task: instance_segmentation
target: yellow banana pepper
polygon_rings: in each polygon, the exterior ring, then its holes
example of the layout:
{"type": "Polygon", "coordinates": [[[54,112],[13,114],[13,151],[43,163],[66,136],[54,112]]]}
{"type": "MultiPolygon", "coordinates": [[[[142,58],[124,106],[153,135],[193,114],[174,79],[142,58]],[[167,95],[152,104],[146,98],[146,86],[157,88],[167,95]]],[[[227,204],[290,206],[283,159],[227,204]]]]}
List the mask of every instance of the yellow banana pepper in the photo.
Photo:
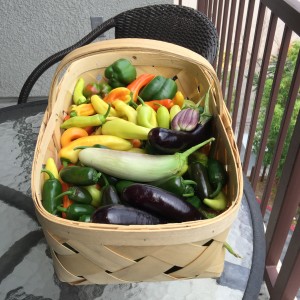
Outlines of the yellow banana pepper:
{"type": "Polygon", "coordinates": [[[109,121],[102,125],[102,134],[109,135],[117,136],[121,138],[128,139],[134,139],[147,140],[148,134],[150,130],[150,128],[148,128],[141,126],[135,124],[126,120],[120,118],[116,118],[109,121]]]}
{"type": "MultiPolygon", "coordinates": [[[[46,162],[46,164],[45,169],[51,172],[56,179],[59,179],[59,176],[57,167],[55,162],[53,158],[51,157],[49,157],[46,162]]],[[[44,173],[44,179],[47,180],[49,179],[49,175],[46,173],[44,173]]]]}
{"type": "Polygon", "coordinates": [[[112,102],[112,105],[115,109],[120,117],[121,117],[125,116],[128,121],[133,123],[136,124],[137,122],[137,111],[132,107],[121,100],[116,100],[112,102]]]}
{"type": "Polygon", "coordinates": [[[173,99],[172,99],[174,103],[174,105],[178,105],[181,109],[184,103],[184,99],[185,101],[183,94],[179,91],[177,91],[173,99]]]}
{"type": "Polygon", "coordinates": [[[59,152],[59,157],[64,160],[66,160],[72,163],[76,163],[78,160],[78,155],[81,150],[80,149],[74,150],[74,148],[81,146],[88,146],[101,145],[110,148],[114,150],[119,150],[126,151],[132,148],[132,144],[131,142],[119,137],[111,135],[92,135],[85,137],[79,138],[70,143],[65,147],[62,148],[59,152]]]}
{"type": "MultiPolygon", "coordinates": [[[[109,105],[109,104],[102,99],[97,95],[93,95],[91,98],[91,103],[95,111],[99,114],[100,114],[104,115],[108,109],[109,105]]],[[[112,106],[110,109],[109,116],[112,116],[117,117],[118,115],[116,111],[112,106]]]]}

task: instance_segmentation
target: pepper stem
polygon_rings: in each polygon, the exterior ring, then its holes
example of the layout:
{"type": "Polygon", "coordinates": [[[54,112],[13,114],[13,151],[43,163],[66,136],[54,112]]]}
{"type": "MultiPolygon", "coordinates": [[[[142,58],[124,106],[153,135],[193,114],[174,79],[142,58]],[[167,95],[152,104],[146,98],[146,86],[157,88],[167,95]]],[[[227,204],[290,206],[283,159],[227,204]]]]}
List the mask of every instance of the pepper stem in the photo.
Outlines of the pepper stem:
{"type": "Polygon", "coordinates": [[[47,173],[49,177],[50,181],[51,180],[55,179],[55,175],[54,177],[53,173],[46,169],[42,169],[41,172],[47,173]]]}
{"type": "Polygon", "coordinates": [[[61,212],[67,212],[67,208],[65,208],[61,206],[57,206],[57,210],[61,212]]]}
{"type": "Polygon", "coordinates": [[[197,185],[197,183],[195,181],[191,180],[183,180],[183,184],[188,185],[197,185]]]}
{"type": "Polygon", "coordinates": [[[232,254],[234,256],[238,258],[242,258],[239,254],[234,251],[230,245],[226,242],[224,242],[224,246],[228,252],[232,254]]]}
{"type": "Polygon", "coordinates": [[[66,191],[58,195],[53,199],[56,200],[66,195],[70,195],[74,193],[71,191],[66,191]]]}
{"type": "Polygon", "coordinates": [[[220,182],[219,181],[217,187],[214,192],[209,195],[209,198],[213,198],[217,196],[221,190],[222,188],[222,183],[220,182]]]}

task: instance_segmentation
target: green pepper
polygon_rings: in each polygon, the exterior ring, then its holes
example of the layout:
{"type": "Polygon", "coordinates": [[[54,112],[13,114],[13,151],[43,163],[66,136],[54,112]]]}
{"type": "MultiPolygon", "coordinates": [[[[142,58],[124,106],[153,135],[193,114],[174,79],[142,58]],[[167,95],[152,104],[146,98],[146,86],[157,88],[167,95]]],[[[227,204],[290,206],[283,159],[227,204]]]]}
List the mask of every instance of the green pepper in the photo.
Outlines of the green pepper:
{"type": "Polygon", "coordinates": [[[194,195],[194,196],[186,198],[186,201],[190,203],[198,209],[202,216],[206,219],[210,219],[215,217],[219,214],[217,212],[211,209],[210,208],[203,204],[199,197],[198,197],[194,195]]]}
{"type": "Polygon", "coordinates": [[[60,126],[60,128],[65,129],[67,129],[73,127],[78,127],[82,128],[92,126],[99,126],[103,124],[108,116],[109,115],[111,106],[109,105],[107,112],[106,111],[105,115],[97,114],[90,116],[75,116],[70,118],[63,122],[60,126]]]}
{"type": "Polygon", "coordinates": [[[212,209],[218,211],[222,211],[226,209],[227,205],[227,199],[224,193],[222,191],[220,192],[219,192],[217,196],[212,199],[210,198],[205,198],[203,201],[203,203],[212,209]]]}
{"type": "Polygon", "coordinates": [[[102,186],[102,193],[101,202],[102,206],[104,206],[114,204],[121,204],[121,202],[119,196],[115,187],[108,182],[110,181],[107,180],[105,175],[102,176],[105,181],[105,184],[103,188],[102,186]]]}
{"type": "Polygon", "coordinates": [[[214,189],[214,191],[213,192],[209,194],[209,198],[213,198],[217,196],[226,183],[228,175],[222,163],[216,159],[210,158],[208,160],[208,176],[210,183],[214,189]]]}
{"type": "Polygon", "coordinates": [[[112,88],[109,84],[105,82],[102,82],[98,84],[100,91],[99,95],[100,95],[101,98],[104,98],[112,89],[112,88]]]}
{"type": "Polygon", "coordinates": [[[142,103],[136,110],[137,112],[137,125],[142,126],[148,128],[154,128],[154,125],[151,124],[152,115],[153,113],[152,108],[144,103],[143,99],[138,96],[139,101],[142,103]]]}
{"type": "Polygon", "coordinates": [[[192,181],[193,179],[197,184],[195,190],[198,197],[202,200],[205,198],[209,197],[209,196],[212,192],[212,188],[209,180],[208,171],[206,167],[201,163],[197,161],[193,161],[195,162],[190,163],[188,167],[188,173],[192,181]]]}
{"type": "Polygon", "coordinates": [[[139,96],[145,101],[154,100],[169,99],[173,99],[177,91],[177,86],[176,82],[172,79],[159,75],[160,76],[157,76],[148,83],[141,91],[139,96]]]}
{"type": "Polygon", "coordinates": [[[67,213],[66,214],[66,218],[70,220],[73,220],[78,221],[81,216],[86,215],[91,215],[95,210],[95,208],[88,204],[74,203],[72,204],[66,208],[59,206],[57,208],[58,211],[67,213]]]}
{"type": "Polygon", "coordinates": [[[192,180],[186,180],[182,178],[184,177],[174,175],[174,176],[160,180],[151,182],[149,184],[154,186],[159,187],[176,195],[182,197],[190,197],[194,195],[194,190],[193,185],[196,185],[196,182],[192,180]]]}
{"type": "Polygon", "coordinates": [[[42,192],[42,203],[45,209],[50,213],[54,215],[59,215],[56,207],[62,204],[62,197],[56,197],[62,193],[62,185],[60,181],[54,177],[54,176],[49,170],[43,169],[40,171],[48,174],[49,178],[44,182],[42,192]]]}
{"type": "Polygon", "coordinates": [[[104,75],[108,80],[108,84],[113,88],[121,87],[125,87],[134,80],[136,79],[137,72],[135,66],[133,66],[129,60],[123,58],[116,61],[105,69],[104,75]]]}
{"type": "Polygon", "coordinates": [[[90,167],[74,166],[67,166],[62,169],[61,169],[59,173],[60,177],[64,182],[75,185],[81,186],[85,186],[92,185],[98,182],[99,178],[101,177],[101,173],[96,170],[95,169],[90,167]]]}
{"type": "Polygon", "coordinates": [[[91,215],[81,215],[78,220],[78,221],[83,222],[90,223],[91,221],[91,215]]]}
{"type": "Polygon", "coordinates": [[[199,162],[206,167],[207,167],[208,163],[208,159],[207,155],[198,151],[197,151],[193,153],[189,156],[189,163],[194,162],[194,161],[199,162]]]}
{"type": "Polygon", "coordinates": [[[67,195],[69,199],[77,203],[90,204],[91,204],[92,200],[93,200],[92,197],[88,191],[83,188],[76,186],[72,186],[66,191],[57,196],[56,198],[61,197],[67,195]]]}
{"type": "Polygon", "coordinates": [[[95,207],[99,207],[101,203],[101,198],[102,194],[100,188],[98,184],[94,184],[94,185],[85,186],[81,187],[88,191],[92,198],[92,200],[90,204],[95,207]]]}

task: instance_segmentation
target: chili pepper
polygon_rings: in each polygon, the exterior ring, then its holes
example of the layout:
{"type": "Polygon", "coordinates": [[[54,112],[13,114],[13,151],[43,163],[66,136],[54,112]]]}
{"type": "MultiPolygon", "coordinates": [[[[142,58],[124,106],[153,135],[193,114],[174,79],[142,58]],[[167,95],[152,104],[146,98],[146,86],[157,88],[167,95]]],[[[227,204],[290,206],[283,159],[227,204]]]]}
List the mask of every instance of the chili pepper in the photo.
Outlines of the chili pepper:
{"type": "Polygon", "coordinates": [[[135,183],[136,183],[136,182],[128,180],[119,180],[115,185],[115,187],[119,195],[121,195],[123,193],[124,189],[130,186],[135,183]]]}
{"type": "Polygon", "coordinates": [[[175,176],[177,175],[160,180],[151,182],[148,184],[153,185],[159,187],[172,193],[176,195],[186,197],[190,197],[194,195],[194,190],[193,186],[195,186],[196,182],[192,180],[186,180],[181,176],[175,176]]]}
{"type": "Polygon", "coordinates": [[[227,181],[228,176],[226,171],[222,163],[216,159],[210,158],[208,160],[208,177],[211,184],[214,189],[214,192],[213,190],[211,194],[210,192],[209,198],[213,198],[217,196],[226,183],[227,181]]]}
{"type": "MultiPolygon", "coordinates": [[[[109,104],[102,99],[97,95],[93,95],[91,98],[91,103],[93,106],[96,112],[96,113],[104,115],[107,111],[109,107],[109,104]]],[[[114,108],[112,107],[111,107],[109,112],[109,116],[112,116],[117,117],[118,115],[114,108]]]]}
{"type": "Polygon", "coordinates": [[[189,164],[188,171],[190,178],[196,182],[197,184],[195,190],[198,197],[203,200],[204,198],[208,198],[209,196],[212,192],[212,188],[209,180],[208,171],[206,167],[199,162],[196,161],[189,164]]]}
{"type": "Polygon", "coordinates": [[[105,175],[103,175],[103,178],[105,182],[105,184],[102,188],[102,190],[101,205],[104,206],[114,204],[121,204],[121,201],[118,195],[116,188],[108,182],[105,175]]]}
{"type": "Polygon", "coordinates": [[[59,174],[62,180],[67,183],[75,185],[82,186],[92,185],[98,182],[99,179],[101,175],[101,173],[90,167],[74,166],[67,166],[60,170],[59,174]]]}
{"type": "Polygon", "coordinates": [[[93,200],[91,195],[90,195],[88,191],[80,187],[76,186],[72,186],[66,191],[57,196],[56,198],[68,195],[69,199],[77,203],[90,204],[91,204],[92,200],[93,200]]]}
{"type": "Polygon", "coordinates": [[[130,103],[132,100],[132,93],[128,88],[124,87],[120,87],[112,89],[106,96],[105,96],[103,100],[109,104],[115,101],[116,100],[120,100],[125,102],[126,103],[130,103]]]}
{"type": "Polygon", "coordinates": [[[227,199],[224,193],[222,192],[223,191],[219,192],[217,196],[213,198],[204,198],[203,203],[205,204],[212,209],[217,211],[221,211],[226,209],[227,205],[227,199]]]}
{"type": "Polygon", "coordinates": [[[54,215],[58,215],[57,206],[62,204],[62,197],[57,198],[58,195],[62,193],[62,186],[60,181],[54,177],[54,176],[49,170],[43,169],[40,171],[48,174],[49,178],[49,179],[44,182],[42,190],[42,203],[45,209],[45,210],[54,215]]]}
{"type": "Polygon", "coordinates": [[[60,141],[61,142],[61,146],[64,147],[71,143],[72,141],[82,137],[88,136],[88,133],[82,128],[74,127],[70,127],[72,128],[69,128],[62,133],[60,141]]]}
{"type": "Polygon", "coordinates": [[[156,111],[157,111],[160,106],[162,106],[166,107],[169,111],[174,104],[173,100],[169,99],[162,99],[160,100],[153,100],[145,102],[145,104],[146,104],[150,106],[156,111]]]}
{"type": "Polygon", "coordinates": [[[112,102],[112,104],[116,111],[119,116],[121,117],[125,116],[128,121],[133,123],[136,124],[137,122],[137,111],[132,107],[124,102],[120,100],[116,100],[112,102]]]}
{"type": "Polygon", "coordinates": [[[92,206],[88,204],[77,203],[73,203],[67,208],[65,208],[61,206],[57,206],[57,209],[58,211],[66,213],[66,218],[70,220],[73,220],[78,221],[81,216],[86,215],[92,215],[95,210],[96,209],[92,206]]]}
{"type": "MultiPolygon", "coordinates": [[[[51,157],[49,157],[46,162],[45,169],[51,172],[56,179],[59,179],[58,170],[55,162],[53,158],[51,157]]],[[[50,178],[48,174],[46,172],[44,175],[44,180],[48,180],[50,178]]]]}
{"type": "Polygon", "coordinates": [[[94,109],[93,105],[90,103],[83,103],[85,104],[76,105],[72,105],[70,108],[70,116],[71,118],[77,116],[90,116],[96,114],[96,112],[94,109]]]}
{"type": "Polygon", "coordinates": [[[152,122],[153,114],[153,110],[150,106],[146,105],[142,98],[138,97],[139,101],[142,103],[137,109],[137,125],[139,125],[148,128],[153,128],[156,126],[151,123],[152,122]]]}
{"type": "Polygon", "coordinates": [[[172,79],[159,75],[160,76],[157,76],[148,83],[141,91],[139,96],[145,101],[154,100],[168,99],[172,99],[175,95],[177,91],[177,86],[176,82],[172,79]]]}
{"type": "Polygon", "coordinates": [[[169,110],[164,106],[160,105],[156,113],[157,122],[159,127],[165,128],[169,129],[170,125],[170,117],[169,110]]]}
{"type": "Polygon", "coordinates": [[[65,121],[61,124],[60,128],[65,129],[67,129],[71,127],[78,127],[83,128],[89,126],[99,126],[103,124],[108,116],[110,111],[110,105],[105,115],[97,114],[96,114],[92,116],[76,116],[69,119],[65,121]]]}
{"type": "Polygon", "coordinates": [[[172,103],[173,101],[174,105],[178,105],[181,109],[182,108],[184,104],[184,99],[185,101],[183,94],[179,91],[177,91],[173,99],[172,98],[172,103]]]}
{"type": "Polygon", "coordinates": [[[185,200],[191,204],[198,209],[199,209],[199,206],[201,201],[198,197],[194,195],[195,196],[187,197],[185,200]]]}
{"type": "Polygon", "coordinates": [[[170,121],[172,121],[175,116],[181,111],[181,109],[179,105],[174,105],[170,108],[169,113],[170,111],[170,121]]]}
{"type": "MultiPolygon", "coordinates": [[[[63,207],[67,208],[69,206],[74,203],[73,202],[73,201],[69,199],[68,195],[64,195],[63,198],[63,207]]],[[[62,187],[62,192],[64,192],[68,190],[69,188],[69,184],[65,183],[66,182],[61,181],[62,187]]],[[[66,213],[62,212],[62,217],[65,218],[66,218],[66,213]]]]}
{"type": "Polygon", "coordinates": [[[85,186],[81,187],[85,189],[88,191],[92,198],[92,200],[90,204],[95,207],[99,207],[101,202],[101,194],[102,196],[101,190],[99,184],[95,184],[93,185],[85,186]]]}
{"type": "Polygon", "coordinates": [[[127,87],[132,93],[132,99],[135,103],[137,100],[138,95],[140,91],[140,90],[152,80],[155,76],[154,74],[149,74],[145,73],[147,74],[142,74],[128,85],[127,87]]]}
{"type": "Polygon", "coordinates": [[[76,83],[73,94],[73,100],[74,104],[78,105],[80,104],[87,103],[87,98],[83,95],[83,91],[84,89],[85,83],[83,78],[79,78],[76,83]]]}
{"type": "Polygon", "coordinates": [[[78,221],[83,222],[90,223],[92,218],[91,219],[91,215],[81,215],[78,220],[78,221]]]}
{"type": "Polygon", "coordinates": [[[108,80],[108,84],[113,88],[122,87],[126,86],[136,79],[136,70],[135,66],[133,66],[129,60],[122,58],[116,61],[105,69],[104,75],[108,80]]]}
{"type": "Polygon", "coordinates": [[[218,216],[219,214],[220,213],[210,208],[206,205],[201,202],[203,201],[200,201],[199,206],[198,208],[201,213],[206,219],[210,219],[218,216]]]}
{"type": "MultiPolygon", "coordinates": [[[[103,133],[102,135],[92,135],[76,139],[63,148],[59,152],[59,157],[64,160],[74,163],[78,162],[78,155],[81,149],[76,149],[76,147],[83,146],[93,146],[97,144],[107,147],[114,150],[121,150],[125,151],[132,148],[132,143],[126,139],[116,136],[112,135],[108,135],[103,133]]],[[[108,123],[114,120],[107,122],[108,123]]],[[[134,124],[129,122],[130,124],[134,124]]]]}

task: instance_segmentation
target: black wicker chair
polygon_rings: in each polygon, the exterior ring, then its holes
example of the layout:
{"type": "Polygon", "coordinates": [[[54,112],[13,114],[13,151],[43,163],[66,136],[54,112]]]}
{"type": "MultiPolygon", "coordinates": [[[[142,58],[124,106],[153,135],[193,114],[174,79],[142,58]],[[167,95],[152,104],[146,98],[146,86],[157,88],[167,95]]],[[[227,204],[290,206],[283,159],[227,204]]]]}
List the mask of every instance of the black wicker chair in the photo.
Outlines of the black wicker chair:
{"type": "Polygon", "coordinates": [[[18,100],[18,104],[26,103],[32,88],[40,76],[49,68],[59,61],[70,52],[79,47],[89,44],[105,32],[112,28],[115,28],[115,38],[143,38],[166,41],[186,47],[200,54],[212,63],[216,56],[218,48],[218,37],[217,32],[213,24],[206,15],[201,12],[188,7],[169,4],[163,4],[161,5],[153,5],[137,8],[123,12],[108,20],[96,28],[75,44],[51,56],[38,65],[28,77],[21,90],[18,100]]]}

